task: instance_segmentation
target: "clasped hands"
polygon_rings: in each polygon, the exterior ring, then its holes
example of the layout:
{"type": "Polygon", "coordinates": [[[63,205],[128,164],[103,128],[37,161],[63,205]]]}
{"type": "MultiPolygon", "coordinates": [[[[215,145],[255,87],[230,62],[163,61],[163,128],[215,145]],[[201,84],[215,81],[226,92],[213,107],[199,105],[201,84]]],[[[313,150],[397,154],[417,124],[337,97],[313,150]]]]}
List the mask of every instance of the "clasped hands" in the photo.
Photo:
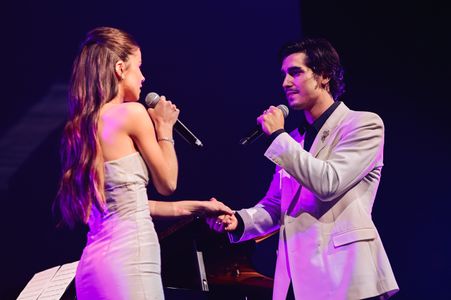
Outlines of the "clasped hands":
{"type": "MultiPolygon", "coordinates": [[[[233,211],[230,210],[225,213],[220,214],[216,215],[211,215],[206,217],[206,222],[210,228],[211,229],[217,232],[221,233],[227,231],[233,231],[237,228],[238,224],[238,221],[233,211]]],[[[223,203],[218,201],[214,198],[211,199],[215,201],[218,203],[220,203],[225,206],[223,203]]]]}

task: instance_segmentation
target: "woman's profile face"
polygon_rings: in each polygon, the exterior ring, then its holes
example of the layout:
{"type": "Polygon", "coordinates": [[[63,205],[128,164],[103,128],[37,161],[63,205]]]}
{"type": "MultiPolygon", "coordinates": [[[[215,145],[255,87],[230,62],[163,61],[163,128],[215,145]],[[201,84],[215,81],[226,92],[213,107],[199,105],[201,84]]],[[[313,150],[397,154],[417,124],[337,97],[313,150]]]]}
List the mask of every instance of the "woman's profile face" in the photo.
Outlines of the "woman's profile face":
{"type": "Polygon", "coordinates": [[[142,61],[141,58],[141,52],[139,48],[135,51],[130,55],[129,55],[127,63],[127,67],[123,74],[123,78],[120,83],[122,85],[124,93],[124,101],[136,101],[139,99],[142,85],[142,83],[145,79],[140,69],[142,61]]]}

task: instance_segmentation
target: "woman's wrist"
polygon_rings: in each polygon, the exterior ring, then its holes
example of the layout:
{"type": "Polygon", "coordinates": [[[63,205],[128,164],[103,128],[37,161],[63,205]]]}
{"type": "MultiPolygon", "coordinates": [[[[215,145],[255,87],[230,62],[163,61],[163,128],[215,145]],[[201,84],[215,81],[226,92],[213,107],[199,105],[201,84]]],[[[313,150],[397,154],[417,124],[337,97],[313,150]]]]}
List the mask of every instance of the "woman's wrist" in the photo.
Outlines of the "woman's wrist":
{"type": "Polygon", "coordinates": [[[158,142],[163,141],[174,143],[173,135],[172,126],[167,126],[165,127],[160,127],[156,129],[157,140],[158,142]]]}

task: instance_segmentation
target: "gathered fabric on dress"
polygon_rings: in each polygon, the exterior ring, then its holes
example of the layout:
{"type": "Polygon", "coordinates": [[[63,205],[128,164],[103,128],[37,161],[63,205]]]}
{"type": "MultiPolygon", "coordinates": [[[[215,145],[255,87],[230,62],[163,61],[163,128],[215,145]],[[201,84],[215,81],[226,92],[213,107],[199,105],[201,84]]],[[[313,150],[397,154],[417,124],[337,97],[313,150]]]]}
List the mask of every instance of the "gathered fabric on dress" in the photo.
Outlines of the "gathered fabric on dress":
{"type": "Polygon", "coordinates": [[[105,193],[107,210],[103,215],[93,206],[89,221],[89,231],[87,237],[87,244],[83,251],[76,273],[76,285],[77,299],[81,300],[90,299],[164,299],[163,287],[161,279],[160,248],[157,235],[150,215],[146,188],[149,178],[147,167],[139,152],[136,152],[116,160],[105,162],[105,193]]]}

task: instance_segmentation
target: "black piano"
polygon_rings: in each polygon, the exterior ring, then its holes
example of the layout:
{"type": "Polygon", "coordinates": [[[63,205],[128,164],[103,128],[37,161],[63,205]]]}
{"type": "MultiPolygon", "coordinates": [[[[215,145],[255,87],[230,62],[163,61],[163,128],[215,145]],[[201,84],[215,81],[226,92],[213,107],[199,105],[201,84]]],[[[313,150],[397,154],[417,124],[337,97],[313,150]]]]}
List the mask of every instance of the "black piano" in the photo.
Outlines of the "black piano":
{"type": "Polygon", "coordinates": [[[176,300],[181,299],[185,300],[196,299],[220,300],[225,299],[259,300],[272,299],[273,275],[275,260],[275,249],[277,235],[273,235],[267,239],[253,240],[237,244],[230,244],[226,234],[218,234],[210,230],[203,219],[197,218],[188,218],[172,225],[158,233],[161,247],[162,273],[162,278],[167,300],[176,300]],[[265,273],[259,270],[266,267],[265,273]],[[264,243],[265,251],[261,250],[264,243]]]}

